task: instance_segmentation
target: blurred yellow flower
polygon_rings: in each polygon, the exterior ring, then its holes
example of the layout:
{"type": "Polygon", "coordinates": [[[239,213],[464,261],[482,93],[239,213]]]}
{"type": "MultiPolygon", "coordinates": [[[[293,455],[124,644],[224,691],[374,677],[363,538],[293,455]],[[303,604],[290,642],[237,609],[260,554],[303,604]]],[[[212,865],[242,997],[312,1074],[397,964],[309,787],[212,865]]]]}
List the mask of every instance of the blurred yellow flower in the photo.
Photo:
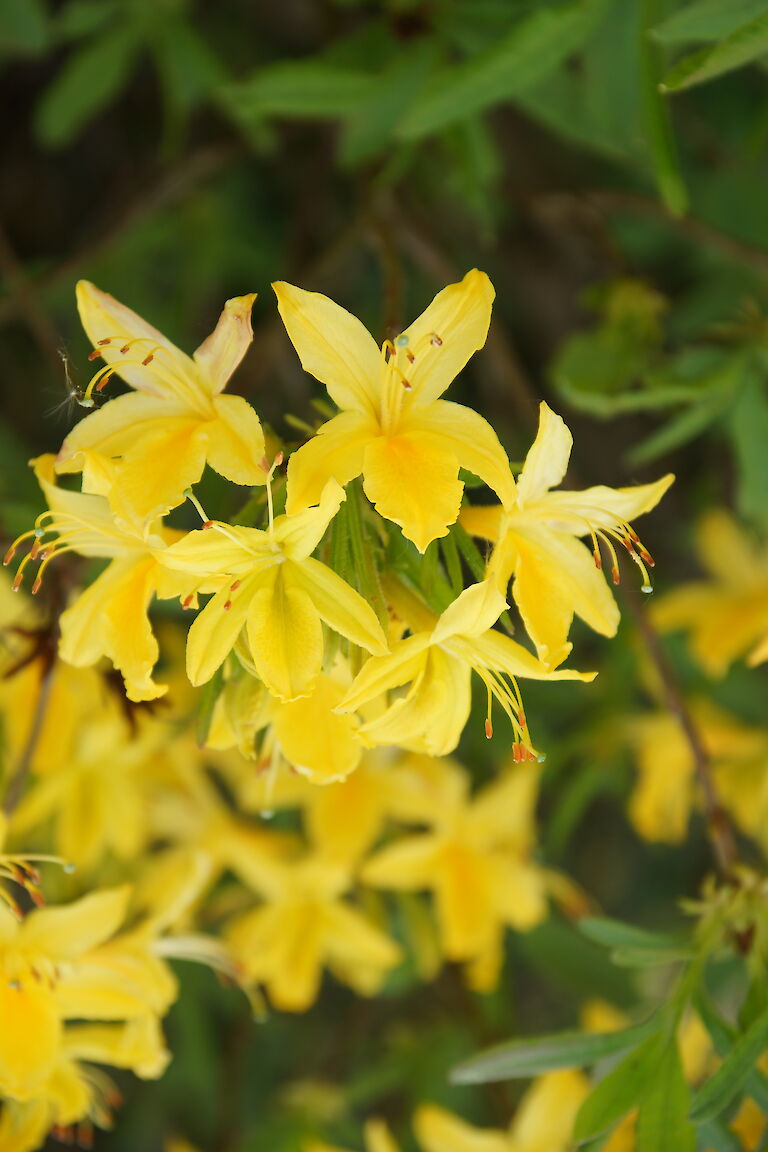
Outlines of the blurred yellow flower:
{"type": "Polygon", "coordinates": [[[756,665],[768,659],[768,546],[760,547],[726,510],[712,510],[699,519],[696,531],[696,543],[699,559],[711,578],[685,584],[668,592],[653,605],[652,620],[663,631],[687,630],[692,653],[701,668],[711,676],[722,676],[734,661],[746,653],[749,664],[756,665]]]}
{"type": "Polygon", "coordinates": [[[379,349],[360,321],[329,299],[282,282],[274,285],[280,313],[305,370],[323,382],[341,413],[323,425],[316,436],[291,456],[288,469],[288,512],[298,512],[317,501],[329,476],[343,485],[362,473],[365,493],[382,516],[397,523],[422,553],[433,538],[444,536],[458,515],[464,486],[457,476],[461,466],[481,477],[505,503],[513,498],[514,484],[506,456],[492,428],[477,412],[439,398],[476,350],[485,344],[494,292],[486,274],[473,269],[459,283],[447,286],[409,328],[379,349]]]}

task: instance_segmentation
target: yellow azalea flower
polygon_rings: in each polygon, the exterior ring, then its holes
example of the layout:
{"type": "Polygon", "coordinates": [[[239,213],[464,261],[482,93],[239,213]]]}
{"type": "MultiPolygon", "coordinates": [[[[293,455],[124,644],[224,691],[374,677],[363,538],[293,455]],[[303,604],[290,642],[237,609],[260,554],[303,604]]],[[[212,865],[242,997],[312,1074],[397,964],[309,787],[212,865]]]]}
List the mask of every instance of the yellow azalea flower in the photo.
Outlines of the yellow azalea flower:
{"type": "Polygon", "coordinates": [[[226,936],[247,980],[264,984],[275,1008],[301,1013],[313,1003],[319,990],[324,964],[339,978],[364,994],[372,994],[401,956],[398,946],[344,897],[353,882],[350,869],[312,854],[295,862],[263,861],[259,875],[254,868],[248,882],[263,897],[264,904],[233,919],[226,936]]]}
{"type": "MultiPolygon", "coordinates": [[[[488,690],[488,717],[485,729],[490,736],[491,698],[496,698],[512,723],[519,756],[533,756],[525,717],[515,678],[591,680],[595,674],[570,670],[550,671],[522,646],[492,627],[507,605],[503,596],[490,580],[467,587],[438,619],[412,597],[408,597],[405,614],[414,633],[395,645],[389,655],[368,659],[339,708],[342,712],[355,710],[390,690],[410,683],[409,691],[395,700],[380,716],[362,725],[361,736],[375,744],[392,744],[436,756],[448,754],[456,747],[471,710],[471,671],[476,672],[488,690]]],[[[396,593],[401,602],[407,594],[402,589],[396,593]]]]}
{"type": "Polygon", "coordinates": [[[264,437],[258,417],[243,397],[220,394],[249,347],[252,337],[250,316],[254,294],[228,300],[214,331],[190,358],[128,308],[87,281],[78,282],[77,297],[82,323],[97,355],[102,357],[106,366],[92,381],[85,401],[93,403],[92,391],[101,388],[114,371],[134,390],[112,400],[80,422],[65,439],[55,465],[59,472],[82,472],[92,458],[118,459],[114,475],[114,493],[120,507],[128,506],[139,519],[153,519],[181,502],[185,489],[200,479],[206,463],[235,484],[251,485],[263,482],[264,437]]]}
{"type": "Polygon", "coordinates": [[[651,484],[615,489],[599,485],[579,492],[551,491],[565,476],[573,439],[561,418],[542,402],[538,433],[518,479],[515,500],[506,506],[464,508],[460,521],[468,532],[496,543],[488,572],[503,591],[513,578],[512,594],[527,631],[536,646],[541,662],[548,668],[556,667],[566,659],[573,646],[567,640],[574,613],[600,634],[612,636],[616,631],[620,614],[601,572],[602,560],[597,539],[603,540],[611,556],[613,582],[618,583],[620,576],[613,540],[625,547],[644,573],[644,589],[651,590],[644,564],[653,564],[628,521],[654,508],[675,478],[670,474],[651,484]],[[590,536],[592,551],[578,539],[590,536]]]}
{"type": "Polygon", "coordinates": [[[126,887],[96,892],[66,906],[35,909],[20,922],[0,904],[0,1055],[0,1094],[23,1101],[34,1098],[50,1078],[62,1050],[65,1020],[118,1020],[146,1015],[146,1005],[127,990],[116,988],[110,975],[94,967],[89,960],[92,950],[114,935],[125,916],[130,890],[126,887]]]}
{"type": "Polygon", "coordinates": [[[699,558],[710,579],[683,584],[662,596],[653,608],[653,621],[662,631],[687,630],[693,656],[705,672],[712,676],[722,676],[734,661],[746,653],[749,664],[755,665],[768,659],[768,546],[760,547],[725,509],[707,512],[700,520],[696,530],[696,545],[699,558]]]}
{"type": "Polygon", "coordinates": [[[547,915],[546,882],[544,872],[528,859],[534,836],[533,811],[537,792],[538,766],[528,763],[515,766],[476,796],[470,799],[468,776],[462,776],[460,786],[445,795],[444,802],[435,808],[429,831],[400,838],[371,857],[361,869],[363,883],[399,890],[431,889],[435,894],[437,915],[445,955],[449,960],[472,960],[497,946],[504,924],[524,932],[542,921],[547,915]]]}
{"type": "Polygon", "coordinates": [[[63,660],[78,667],[90,666],[106,655],[123,675],[128,698],[136,702],[160,697],[168,689],[151,678],[159,652],[147,613],[153,594],[166,599],[187,593],[190,582],[173,575],[157,561],[168,543],[180,535],[164,528],[159,521],[149,523],[143,531],[121,527],[115,522],[105,497],[60,489],[54,482],[52,455],[44,455],[34,461],[35,472],[50,509],[38,518],[35,528],[18,539],[6,554],[5,563],[9,563],[20,543],[32,537],[32,547],[19,566],[14,586],[19,588],[26,565],[39,559],[41,563],[31,591],[37,591],[47,565],[56,557],[70,551],[85,557],[110,559],[109,565],[75,600],[61,616],[59,653],[63,660]]]}
{"type": "Polygon", "coordinates": [[[323,490],[319,504],[296,515],[279,515],[266,531],[208,521],[209,527],[190,533],[162,553],[162,563],[173,570],[195,574],[198,578],[227,576],[227,583],[208,603],[190,628],[187,649],[187,671],[195,686],[208,680],[229,654],[244,627],[248,641],[247,659],[272,694],[286,702],[310,694],[322,670],[323,650],[322,621],[367,651],[379,653],[387,650],[385,638],[372,607],[339,576],[311,555],[345,496],[342,487],[330,480],[323,490]]]}
{"type": "MultiPolygon", "coordinates": [[[[696,802],[698,788],[690,745],[676,718],[668,713],[659,713],[632,719],[626,728],[636,759],[638,779],[629,801],[629,815],[634,828],[644,839],[675,844],[685,840],[691,810],[696,802]]],[[[764,775],[768,759],[768,733],[750,728],[707,702],[693,704],[692,713],[706,750],[713,761],[718,794],[746,833],[764,838],[764,815],[768,807],[768,786],[764,775]]]]}
{"type": "Polygon", "coordinates": [[[329,476],[343,485],[362,473],[365,493],[382,516],[400,525],[405,535],[423,552],[431,540],[445,535],[458,516],[464,485],[457,479],[460,466],[469,469],[487,483],[505,503],[513,498],[514,484],[505,453],[489,424],[473,410],[439,398],[476,350],[484,346],[495,292],[486,274],[473,269],[460,283],[447,286],[409,328],[379,349],[361,322],[326,297],[282,282],[274,285],[280,313],[305,370],[324,383],[340,413],[322,426],[315,437],[291,456],[288,469],[288,512],[298,512],[318,501],[329,476]]]}

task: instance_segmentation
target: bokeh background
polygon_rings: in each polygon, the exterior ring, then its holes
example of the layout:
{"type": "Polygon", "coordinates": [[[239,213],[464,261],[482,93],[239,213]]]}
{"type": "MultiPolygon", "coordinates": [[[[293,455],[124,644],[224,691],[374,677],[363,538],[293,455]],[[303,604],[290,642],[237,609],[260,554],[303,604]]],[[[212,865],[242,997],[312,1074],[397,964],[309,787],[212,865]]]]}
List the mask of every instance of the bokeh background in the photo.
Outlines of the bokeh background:
{"type": "MultiPolygon", "coordinates": [[[[388,0],[0,0],[2,167],[0,198],[2,528],[13,536],[41,506],[26,459],[56,448],[79,413],[68,394],[91,376],[74,300],[76,279],[92,279],[190,350],[207,335],[226,297],[257,290],[254,342],[235,384],[279,436],[291,436],[286,413],[308,419],[317,387],[303,372],[278,319],[269,281],[283,279],[327,293],[361,316],[380,340],[399,331],[442,286],[475,265],[489,272],[498,293],[491,336],[451,393],[489,417],[514,460],[522,460],[534,433],[539,399],[561,412],[576,436],[570,485],[634,483],[674,470],[679,482],[640,532],[655,557],[660,591],[698,573],[692,534],[700,511],[725,505],[757,536],[768,526],[768,321],[763,312],[768,271],[768,91],[765,80],[768,4],[759,0],[388,0]]],[[[484,998],[468,992],[458,972],[446,968],[426,997],[414,970],[400,970],[383,995],[367,1002],[330,982],[309,1014],[254,1023],[239,993],[218,987],[208,971],[183,969],[184,990],[168,1024],[174,1063],[160,1084],[124,1083],[127,1100],[116,1133],[96,1138],[99,1149],[153,1152],[175,1131],[213,1152],[288,1152],[327,1121],[354,1147],[361,1117],[375,1110],[399,1126],[416,1102],[439,1100],[479,1123],[504,1123],[516,1090],[450,1088],[446,1072],[457,1060],[494,1039],[574,1023],[581,1000],[599,994],[626,1008],[638,997],[638,985],[556,913],[545,926],[511,941],[500,991],[484,998]]],[[[677,897],[694,894],[711,862],[699,822],[681,847],[645,845],[629,827],[625,803],[635,780],[628,719],[656,705],[655,685],[629,612],[617,642],[575,633],[579,666],[602,669],[590,692],[565,685],[525,693],[533,731],[548,751],[542,813],[541,858],[572,875],[607,913],[662,926],[678,920],[677,897]]],[[[681,641],[667,650],[685,691],[716,701],[750,725],[765,725],[765,678],[741,666],[715,685],[694,667],[681,641]]],[[[462,754],[480,781],[491,776],[504,747],[483,741],[481,725],[471,725],[462,754]]]]}

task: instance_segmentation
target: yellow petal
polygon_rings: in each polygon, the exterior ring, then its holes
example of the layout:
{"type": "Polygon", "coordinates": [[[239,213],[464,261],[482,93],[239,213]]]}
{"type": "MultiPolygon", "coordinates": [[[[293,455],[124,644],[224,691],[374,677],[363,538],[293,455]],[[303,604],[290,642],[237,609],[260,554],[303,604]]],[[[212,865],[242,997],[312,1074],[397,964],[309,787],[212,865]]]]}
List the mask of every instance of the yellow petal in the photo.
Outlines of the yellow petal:
{"type": "Polygon", "coordinates": [[[768,635],[761,640],[749,654],[747,660],[749,666],[754,667],[768,660],[768,635]]]}
{"type": "Polygon", "coordinates": [[[307,593],[301,588],[283,579],[279,569],[271,584],[262,584],[253,596],[247,617],[247,632],[251,654],[258,674],[272,694],[286,702],[308,694],[312,689],[321,670],[323,651],[322,627],[318,613],[307,593]]]}
{"type": "Polygon", "coordinates": [[[529,862],[518,860],[513,857],[503,858],[495,857],[492,862],[497,912],[509,925],[518,931],[529,931],[548,917],[548,907],[545,874],[542,869],[529,862]]]}
{"type": "Polygon", "coordinates": [[[470,686],[471,675],[469,667],[435,646],[431,646],[419,675],[406,696],[397,698],[382,715],[364,725],[360,731],[365,739],[379,745],[391,744],[436,756],[446,755],[455,750],[469,715],[471,699],[470,686]]]}
{"type": "Polygon", "coordinates": [[[107,457],[121,456],[130,450],[142,434],[160,429],[166,420],[189,414],[185,406],[175,397],[159,397],[142,393],[128,393],[112,399],[79,421],[67,435],[56,459],[56,472],[67,473],[81,470],[83,465],[82,453],[97,452],[107,457]]]}
{"type": "Polygon", "coordinates": [[[369,659],[358,674],[350,689],[337,709],[344,712],[356,710],[389,689],[394,688],[409,682],[416,676],[426,661],[426,652],[430,643],[429,634],[421,633],[410,637],[399,643],[389,655],[369,659]]]}
{"type": "Polygon", "coordinates": [[[595,677],[597,672],[582,672],[570,669],[550,670],[527,650],[509,637],[497,631],[491,630],[483,635],[470,639],[455,637],[449,641],[450,650],[469,662],[479,662],[492,669],[501,671],[510,676],[536,679],[559,680],[579,680],[590,683],[595,677]]]}
{"type": "Polygon", "coordinates": [[[595,528],[614,528],[620,521],[628,522],[653,509],[675,480],[674,474],[668,474],[658,480],[649,484],[614,489],[604,486],[596,486],[577,492],[564,491],[552,492],[547,495],[545,509],[549,518],[556,521],[561,517],[566,523],[569,513],[574,519],[575,525],[577,517],[581,519],[583,527],[574,529],[580,536],[588,533],[587,520],[595,528]]]}
{"type": "Polygon", "coordinates": [[[500,505],[482,505],[472,506],[466,505],[462,508],[459,518],[459,523],[469,534],[495,543],[499,537],[502,521],[503,510],[500,505]]]}
{"type": "Polygon", "coordinates": [[[363,765],[336,786],[314,790],[311,802],[305,809],[305,820],[310,841],[315,848],[332,858],[353,861],[361,858],[378,837],[385,818],[383,784],[379,775],[363,765]]]}
{"type": "Polygon", "coordinates": [[[467,960],[482,952],[492,940],[498,919],[495,907],[494,876],[485,855],[475,850],[461,840],[455,839],[445,843],[440,852],[435,880],[436,910],[446,957],[453,960],[467,960]]]}
{"type": "Polygon", "coordinates": [[[135,517],[150,520],[163,515],[184,501],[186,490],[200,479],[205,466],[206,452],[206,424],[187,417],[176,417],[156,422],[134,444],[132,450],[116,465],[115,486],[109,497],[115,514],[130,518],[131,514],[135,517]]]}
{"type": "Polygon", "coordinates": [[[380,624],[371,606],[339,576],[325,565],[310,557],[299,563],[287,560],[283,566],[284,579],[293,587],[301,589],[308,595],[322,620],[337,632],[359,646],[376,655],[384,655],[389,649],[380,624]]]}
{"type": "Polygon", "coordinates": [[[105,363],[115,365],[115,370],[133,389],[161,397],[174,397],[192,405],[206,399],[195,363],[158,331],[114,298],[86,280],[77,283],[77,300],[81,321],[90,341],[98,348],[105,363]],[[154,357],[147,366],[142,361],[154,349],[154,357]],[[132,346],[124,353],[119,350],[133,340],[132,346]]]}
{"type": "Polygon", "coordinates": [[[354,411],[344,412],[322,425],[315,436],[290,456],[288,464],[286,510],[289,515],[296,514],[319,501],[329,478],[334,478],[342,487],[362,472],[365,445],[378,435],[378,425],[368,416],[354,411]]]}
{"type": "Polygon", "coordinates": [[[398,1146],[391,1134],[387,1125],[381,1120],[377,1118],[367,1120],[364,1129],[365,1152],[399,1152],[398,1146]]]}
{"type": "Polygon", "coordinates": [[[108,567],[75,601],[60,618],[61,638],[59,651],[62,659],[78,667],[94,664],[102,656],[107,656],[124,677],[128,698],[135,701],[156,699],[166,691],[166,686],[155,683],[151,674],[160,652],[148,617],[148,608],[153,593],[156,564],[152,558],[143,557],[138,559],[114,560],[108,567]]]}
{"type": "MultiPolygon", "coordinates": [[[[504,1132],[497,1130],[475,1128],[444,1109],[429,1104],[418,1107],[414,1117],[414,1130],[423,1152],[516,1152],[504,1132]]],[[[546,1152],[558,1152],[553,1147],[546,1152]]]]}
{"type": "Polygon", "coordinates": [[[241,587],[233,593],[229,583],[213,597],[195,619],[188,633],[186,660],[187,673],[192,684],[197,686],[209,680],[231,651],[240,632],[245,624],[254,590],[260,586],[260,577],[256,576],[242,582],[241,587]]]}
{"type": "Polygon", "coordinates": [[[524,1095],[518,1107],[510,1132],[510,1145],[521,1152],[537,1152],[544,1149],[548,1152],[564,1152],[571,1147],[571,1137],[573,1126],[579,1107],[591,1090],[589,1079],[581,1071],[566,1069],[538,1077],[524,1095]]]}
{"type": "Polygon", "coordinates": [[[476,636],[481,635],[493,626],[503,611],[508,607],[507,602],[492,582],[487,580],[467,587],[442,614],[432,636],[432,643],[439,644],[452,635],[476,636]]]}
{"type": "Polygon", "coordinates": [[[341,410],[353,410],[371,415],[377,411],[377,393],[382,364],[381,352],[371,336],[359,320],[324,295],[307,291],[284,282],[272,284],[277,297],[279,312],[304,369],[324,384],[335,403],[341,410]]]}
{"type": "Polygon", "coordinates": [[[284,756],[296,769],[315,783],[320,784],[341,780],[357,767],[362,751],[362,746],[356,736],[357,722],[353,716],[335,714],[333,710],[344,695],[344,688],[327,676],[320,676],[310,696],[281,705],[276,711],[273,723],[274,734],[284,756]]]}
{"type": "Polygon", "coordinates": [[[443,289],[422,314],[404,333],[415,360],[408,368],[408,378],[412,388],[412,403],[414,407],[431,403],[439,397],[463,368],[472,355],[485,344],[495,292],[486,274],[475,269],[467,273],[462,280],[443,289]]]}
{"type": "Polygon", "coordinates": [[[200,377],[211,394],[216,395],[224,389],[229,379],[244,357],[252,340],[251,310],[256,297],[255,293],[233,298],[227,301],[215,328],[194,354],[194,360],[199,370],[200,377]]]}
{"type": "Polygon", "coordinates": [[[354,908],[337,901],[326,908],[327,952],[329,960],[351,966],[358,965],[386,970],[397,964],[401,957],[401,950],[392,940],[354,908]]]}
{"type": "Polygon", "coordinates": [[[435,874],[438,846],[436,838],[430,835],[402,836],[395,842],[372,856],[363,866],[360,873],[363,883],[373,886],[403,890],[423,889],[429,887],[435,874]]]}
{"type": "Polygon", "coordinates": [[[31,460],[37,479],[43,491],[50,510],[56,513],[57,533],[71,533],[70,543],[80,555],[105,558],[132,554],[141,548],[141,544],[134,535],[128,534],[116,524],[108,502],[103,496],[72,491],[56,486],[53,469],[54,458],[50,453],[31,460]]]}
{"type": "Polygon", "coordinates": [[[51,991],[43,981],[37,980],[30,975],[13,979],[4,976],[0,983],[0,1090],[4,1096],[11,1096],[23,1101],[40,1093],[52,1071],[60,1047],[62,1027],[51,991]]]}
{"type": "Polygon", "coordinates": [[[544,495],[548,490],[560,483],[566,472],[572,446],[572,436],[561,417],[552,411],[543,401],[540,406],[539,427],[535,441],[528,453],[517,486],[518,501],[521,506],[544,495]]]}
{"type": "Polygon", "coordinates": [[[310,556],[320,542],[328,526],[346,497],[344,490],[334,479],[329,479],[324,485],[318,504],[294,514],[281,516],[276,519],[274,527],[274,536],[281,546],[286,556],[294,560],[300,561],[310,556]]]}
{"type": "Polygon", "coordinates": [[[555,668],[566,659],[572,647],[567,638],[574,613],[578,614],[589,626],[602,635],[611,636],[615,634],[619,620],[618,608],[602,573],[595,566],[592,554],[581,542],[565,534],[527,528],[519,531],[510,528],[511,543],[516,554],[512,591],[527,631],[536,646],[539,657],[548,668],[555,668]]]}
{"type": "Polygon", "coordinates": [[[195,530],[186,534],[179,540],[157,553],[159,563],[169,570],[196,574],[199,579],[218,575],[243,576],[272,567],[279,558],[272,547],[267,533],[260,530],[214,521],[209,528],[195,530]]]}
{"type": "Polygon", "coordinates": [[[490,424],[481,416],[470,408],[448,401],[438,400],[431,404],[412,407],[399,423],[399,434],[425,432],[439,438],[444,448],[455,455],[461,466],[478,476],[498,495],[504,506],[510,507],[515,501],[515,484],[507,456],[490,424]]]}
{"type": "Polygon", "coordinates": [[[458,479],[459,460],[438,436],[420,432],[388,437],[380,436],[368,444],[364,454],[364,491],[381,515],[400,525],[404,534],[423,553],[432,540],[447,535],[449,527],[458,517],[464,485],[458,479]]]}
{"type": "Polygon", "coordinates": [[[258,416],[245,399],[239,396],[218,396],[214,401],[216,418],[205,425],[207,441],[206,456],[208,464],[217,472],[234,483],[244,485],[256,485],[264,482],[265,473],[262,467],[265,445],[263,432],[258,416]]]}
{"type": "Polygon", "coordinates": [[[20,931],[20,939],[26,949],[39,952],[61,962],[74,959],[113,936],[124,920],[131,891],[129,886],[125,886],[94,892],[68,905],[43,908],[32,913],[24,922],[20,931]]]}

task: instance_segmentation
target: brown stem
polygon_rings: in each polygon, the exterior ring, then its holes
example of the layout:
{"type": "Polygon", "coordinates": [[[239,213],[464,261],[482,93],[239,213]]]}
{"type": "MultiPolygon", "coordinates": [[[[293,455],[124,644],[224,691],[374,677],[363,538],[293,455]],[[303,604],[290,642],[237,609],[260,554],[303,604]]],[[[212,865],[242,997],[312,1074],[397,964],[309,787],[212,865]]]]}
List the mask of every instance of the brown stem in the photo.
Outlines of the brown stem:
{"type": "Polygon", "coordinates": [[[15,767],[9,778],[3,805],[3,811],[9,818],[20,801],[37,745],[41,735],[52,688],[56,657],[52,654],[43,654],[42,673],[34,708],[25,742],[15,767]]]}
{"type": "Polygon", "coordinates": [[[707,833],[718,868],[725,878],[731,876],[739,854],[730,820],[719,799],[714,781],[711,759],[685,701],[673,669],[650,619],[646,608],[635,589],[626,589],[623,597],[635,622],[637,629],[661,682],[666,706],[678,721],[688,744],[702,796],[707,833]]]}

